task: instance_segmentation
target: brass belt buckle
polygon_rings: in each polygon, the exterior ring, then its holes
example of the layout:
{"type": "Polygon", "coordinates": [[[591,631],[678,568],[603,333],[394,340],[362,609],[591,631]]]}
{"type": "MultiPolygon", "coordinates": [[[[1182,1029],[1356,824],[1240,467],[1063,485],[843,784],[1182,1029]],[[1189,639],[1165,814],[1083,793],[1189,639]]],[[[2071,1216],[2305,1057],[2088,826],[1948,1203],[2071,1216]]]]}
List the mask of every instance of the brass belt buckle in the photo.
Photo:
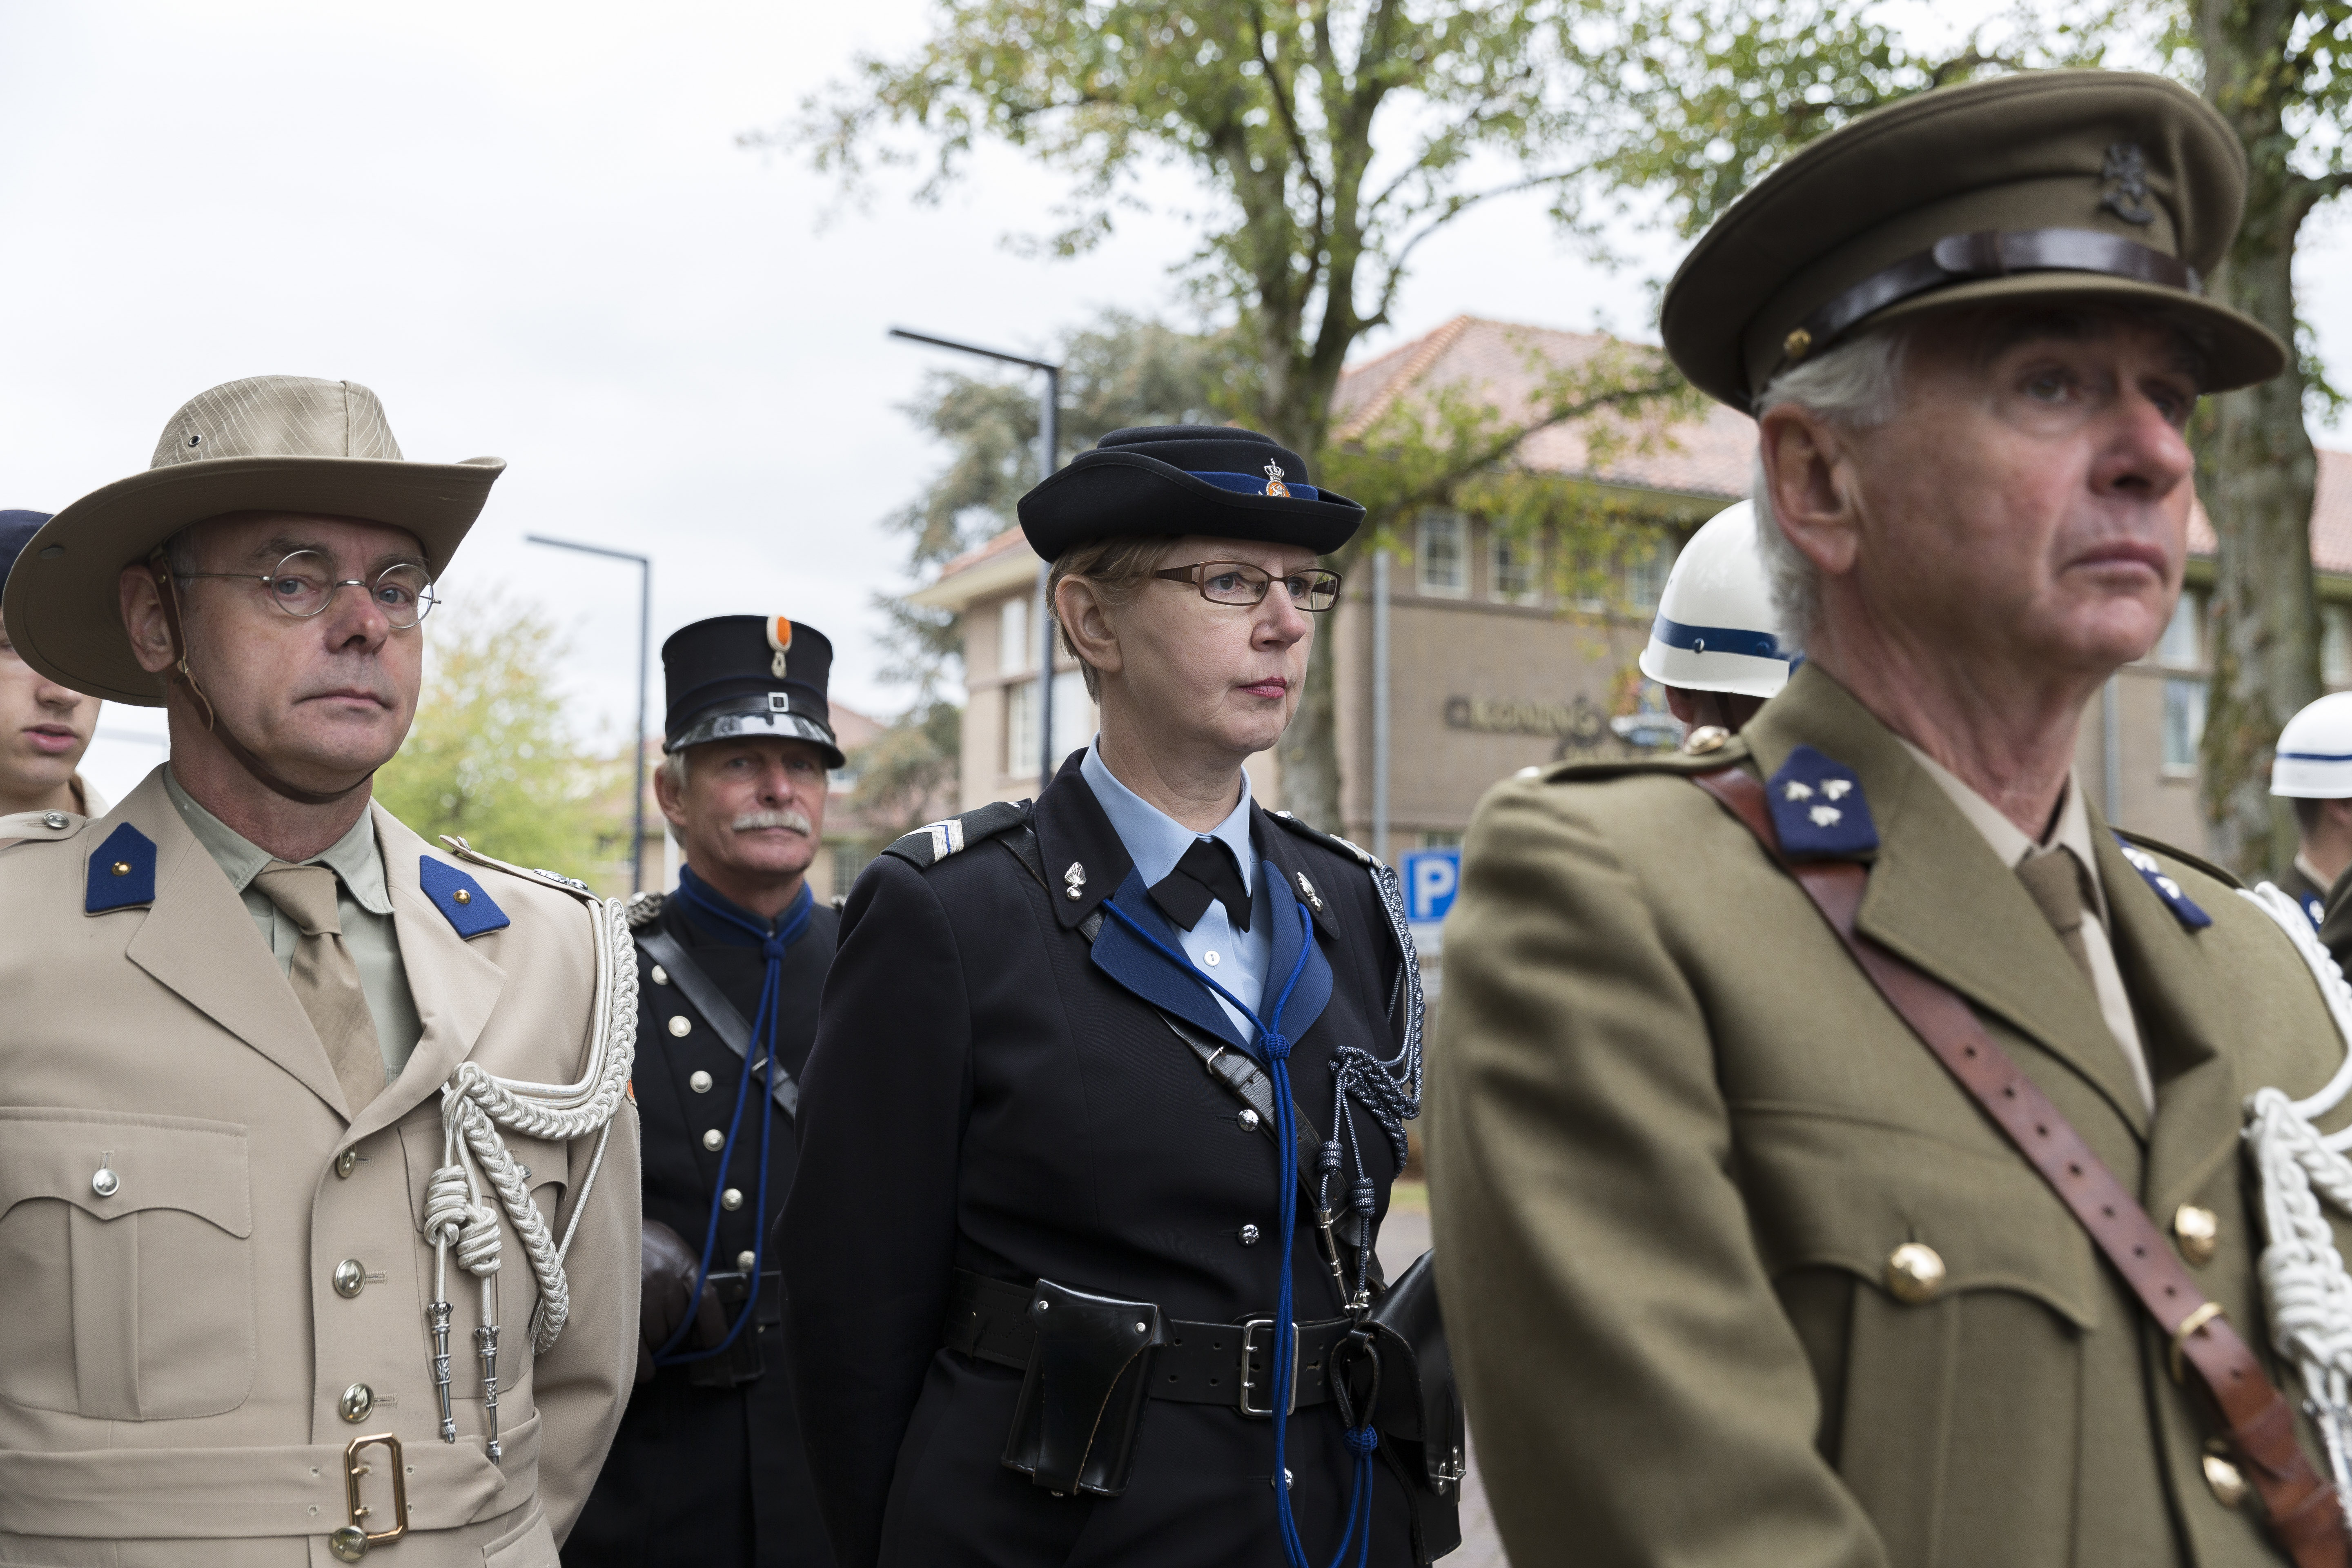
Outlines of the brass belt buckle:
{"type": "MultiPolygon", "coordinates": [[[[1270,1349],[1275,1321],[1270,1318],[1253,1318],[1242,1323],[1239,1361],[1237,1407],[1245,1417],[1270,1418],[1275,1413],[1272,1402],[1272,1368],[1270,1360],[1265,1405],[1254,1405],[1252,1396],[1255,1387],[1251,1370],[1251,1353],[1262,1330],[1265,1331],[1265,1338],[1270,1349]]],[[[1287,1414],[1295,1414],[1297,1406],[1299,1334],[1297,1326],[1294,1321],[1289,1348],[1291,1369],[1287,1414]]]]}
{"type": "Polygon", "coordinates": [[[333,1531],[329,1539],[330,1551],[340,1562],[359,1563],[372,1547],[396,1542],[407,1532],[409,1523],[402,1443],[395,1434],[385,1433],[360,1436],[349,1442],[344,1453],[343,1467],[349,1523],[333,1531]],[[373,1512],[362,1499],[362,1480],[373,1468],[361,1459],[362,1451],[372,1445],[382,1446],[389,1452],[394,1523],[388,1531],[370,1532],[361,1521],[373,1512]]]}

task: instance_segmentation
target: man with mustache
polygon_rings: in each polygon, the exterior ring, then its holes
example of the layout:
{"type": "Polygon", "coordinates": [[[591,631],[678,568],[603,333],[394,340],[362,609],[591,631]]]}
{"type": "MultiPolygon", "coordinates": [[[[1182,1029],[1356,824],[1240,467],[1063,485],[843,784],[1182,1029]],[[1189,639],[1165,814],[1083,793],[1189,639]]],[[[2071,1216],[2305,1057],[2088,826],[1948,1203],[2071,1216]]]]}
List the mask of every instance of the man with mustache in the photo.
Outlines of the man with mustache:
{"type": "Polygon", "coordinates": [[[836,944],[839,915],[805,880],[823,827],[830,770],[843,765],[826,700],[832,649],[824,634],[782,616],[732,616],[703,620],[680,629],[663,645],[667,706],[656,799],[687,859],[674,893],[641,895],[632,907],[641,978],[635,1095],[644,1122],[643,1320],[636,1388],[607,1465],[565,1557],[570,1568],[830,1568],[832,1559],[805,1461],[781,1342],[782,1305],[775,1230],[795,1168],[798,1079],[814,1039],[820,992],[836,944]]]}
{"type": "Polygon", "coordinates": [[[503,461],[405,461],[375,394],[352,383],[266,375],[210,389],[171,417],[149,468],[81,497],[27,541],[7,577],[4,616],[16,653],[37,674],[95,698],[166,709],[172,754],[103,818],[16,816],[0,863],[0,1561],[153,1568],[295,1568],[386,1551],[402,1568],[554,1568],[618,1421],[637,1335],[628,1255],[639,1228],[624,912],[575,884],[422,839],[371,799],[371,779],[402,744],[417,705],[433,585],[478,518],[503,461]]]}

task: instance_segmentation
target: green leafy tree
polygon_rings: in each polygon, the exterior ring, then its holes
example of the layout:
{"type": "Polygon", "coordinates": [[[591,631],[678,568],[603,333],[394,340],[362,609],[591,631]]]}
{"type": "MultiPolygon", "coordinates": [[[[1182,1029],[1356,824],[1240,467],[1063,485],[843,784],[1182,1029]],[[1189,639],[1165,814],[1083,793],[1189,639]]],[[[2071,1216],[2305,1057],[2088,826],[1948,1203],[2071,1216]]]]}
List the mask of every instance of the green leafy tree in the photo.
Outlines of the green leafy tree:
{"type": "Polygon", "coordinates": [[[858,820],[872,828],[887,843],[951,810],[959,772],[962,710],[953,703],[936,698],[919,704],[847,759],[858,774],[848,801],[858,820]]]}
{"type": "MultiPolygon", "coordinates": [[[[1026,241],[1043,254],[1075,255],[1100,240],[1155,175],[1181,169],[1212,203],[1185,278],[1206,313],[1228,321],[1240,352],[1213,404],[1323,464],[1340,369],[1365,332],[1387,324],[1415,247],[1467,211],[1511,193],[1549,192],[1564,222],[1577,223],[1573,193],[1596,160],[1588,110],[1599,92],[1575,34],[1611,15],[1599,0],[1438,0],[1408,8],[1401,0],[1311,0],[1278,6],[1257,0],[1206,0],[1179,8],[1115,0],[940,0],[934,33],[905,58],[859,58],[849,77],[806,100],[795,123],[764,139],[803,151],[854,184],[877,168],[929,155],[921,194],[934,196],[960,175],[982,142],[1007,143],[1071,178],[1061,229],[1026,241]]],[[[1337,823],[1339,778],[1331,641],[1318,638],[1297,719],[1281,749],[1285,801],[1310,821],[1337,823]]]]}
{"type": "Polygon", "coordinates": [[[425,688],[416,718],[402,750],[375,777],[374,797],[430,843],[451,834],[503,860],[584,878],[602,868],[600,850],[619,838],[621,887],[625,888],[628,778],[625,759],[602,755],[582,743],[566,724],[555,679],[565,649],[551,622],[494,592],[441,611],[425,622],[428,640],[425,688]]]}

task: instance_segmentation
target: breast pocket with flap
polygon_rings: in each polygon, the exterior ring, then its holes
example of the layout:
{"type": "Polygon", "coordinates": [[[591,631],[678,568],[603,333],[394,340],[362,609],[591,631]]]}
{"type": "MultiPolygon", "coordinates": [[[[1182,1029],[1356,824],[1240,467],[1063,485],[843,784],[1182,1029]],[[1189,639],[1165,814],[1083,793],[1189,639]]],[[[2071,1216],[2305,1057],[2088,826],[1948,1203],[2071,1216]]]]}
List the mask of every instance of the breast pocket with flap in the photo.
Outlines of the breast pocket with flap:
{"type": "Polygon", "coordinates": [[[256,1350],[247,1130],[239,1124],[63,1108],[0,1107],[0,1397],[23,1406],[116,1420],[176,1419],[223,1414],[245,1404],[253,1383],[256,1350]]]}

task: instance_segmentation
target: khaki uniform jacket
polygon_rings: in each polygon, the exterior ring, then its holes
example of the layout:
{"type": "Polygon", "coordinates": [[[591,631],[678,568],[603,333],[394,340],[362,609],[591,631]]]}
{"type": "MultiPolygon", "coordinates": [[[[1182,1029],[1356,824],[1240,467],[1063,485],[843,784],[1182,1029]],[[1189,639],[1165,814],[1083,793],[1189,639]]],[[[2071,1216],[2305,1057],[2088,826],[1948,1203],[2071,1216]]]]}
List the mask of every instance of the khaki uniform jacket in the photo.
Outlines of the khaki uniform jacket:
{"type": "MultiPolygon", "coordinates": [[[[534,1363],[530,1326],[537,1295],[527,1255],[502,1215],[499,1290],[501,1464],[484,1455],[480,1366],[470,1352],[481,1300],[476,1278],[449,1263],[457,1444],[439,1441],[424,1309],[434,1294],[433,1253],[420,1235],[427,1179],[443,1156],[438,1089],[464,1059],[508,1079],[569,1083],[584,1070],[595,974],[591,918],[581,900],[536,881],[470,867],[512,923],[467,942],[418,888],[420,858],[449,858],[373,806],[403,957],[425,1032],[403,1075],[352,1122],[323,1047],[237,896],[169,802],[158,769],[108,817],[0,849],[0,1563],[121,1568],[331,1564],[328,1533],[347,1521],[343,1451],[353,1437],[390,1431],[403,1442],[411,1533],[381,1552],[395,1568],[550,1568],[609,1446],[633,1373],[638,1293],[638,1151],[634,1109],[625,1101],[568,1259],[572,1316],[553,1351],[534,1363]],[[156,845],[153,903],[87,915],[83,903],[92,852],[123,822],[156,845]],[[367,1384],[373,1408],[354,1423],[337,1408],[352,1384],[367,1384]],[[331,1282],[340,1261],[357,1259],[364,1286],[348,1300],[331,1282]],[[101,1166],[117,1175],[110,1195],[93,1188],[101,1166]]],[[[557,1144],[504,1134],[559,1238],[596,1139],[557,1144]]],[[[364,1529],[392,1528],[388,1455],[368,1449],[364,1529]]]]}
{"type": "Polygon", "coordinates": [[[2220,1215],[2220,1250],[2195,1275],[2249,1342],[2268,1352],[2255,1273],[2259,1201],[2239,1142],[2242,1100],[2260,1085],[2313,1093],[2344,1056],[2314,980],[2283,933],[2207,868],[2170,853],[2158,858],[2213,924],[2188,930],[2094,823],[2116,948],[2158,1088],[2152,1119],[2087,984],[2029,895],[1895,736],[1811,666],[1714,756],[1587,769],[1568,766],[1496,787],[1475,816],[1448,931],[1427,1136],[1437,1255],[1453,1349],[1488,1492],[1514,1562],[1797,1568],[2276,1563],[2252,1513],[2224,1508],[2201,1476],[2205,1427],[2166,1369],[2166,1342],[2058,1199],[1877,994],[1799,887],[1769,861],[1746,827],[1683,775],[1745,756],[1768,778],[1804,742],[1856,772],[1880,837],[1859,927],[1969,999],[1994,1037],[2166,1228],[2184,1203],[2220,1215]],[[1885,1287],[1889,1253],[1913,1240],[1936,1248],[1949,1274],[1933,1300],[1907,1305],[1885,1287]]]}

